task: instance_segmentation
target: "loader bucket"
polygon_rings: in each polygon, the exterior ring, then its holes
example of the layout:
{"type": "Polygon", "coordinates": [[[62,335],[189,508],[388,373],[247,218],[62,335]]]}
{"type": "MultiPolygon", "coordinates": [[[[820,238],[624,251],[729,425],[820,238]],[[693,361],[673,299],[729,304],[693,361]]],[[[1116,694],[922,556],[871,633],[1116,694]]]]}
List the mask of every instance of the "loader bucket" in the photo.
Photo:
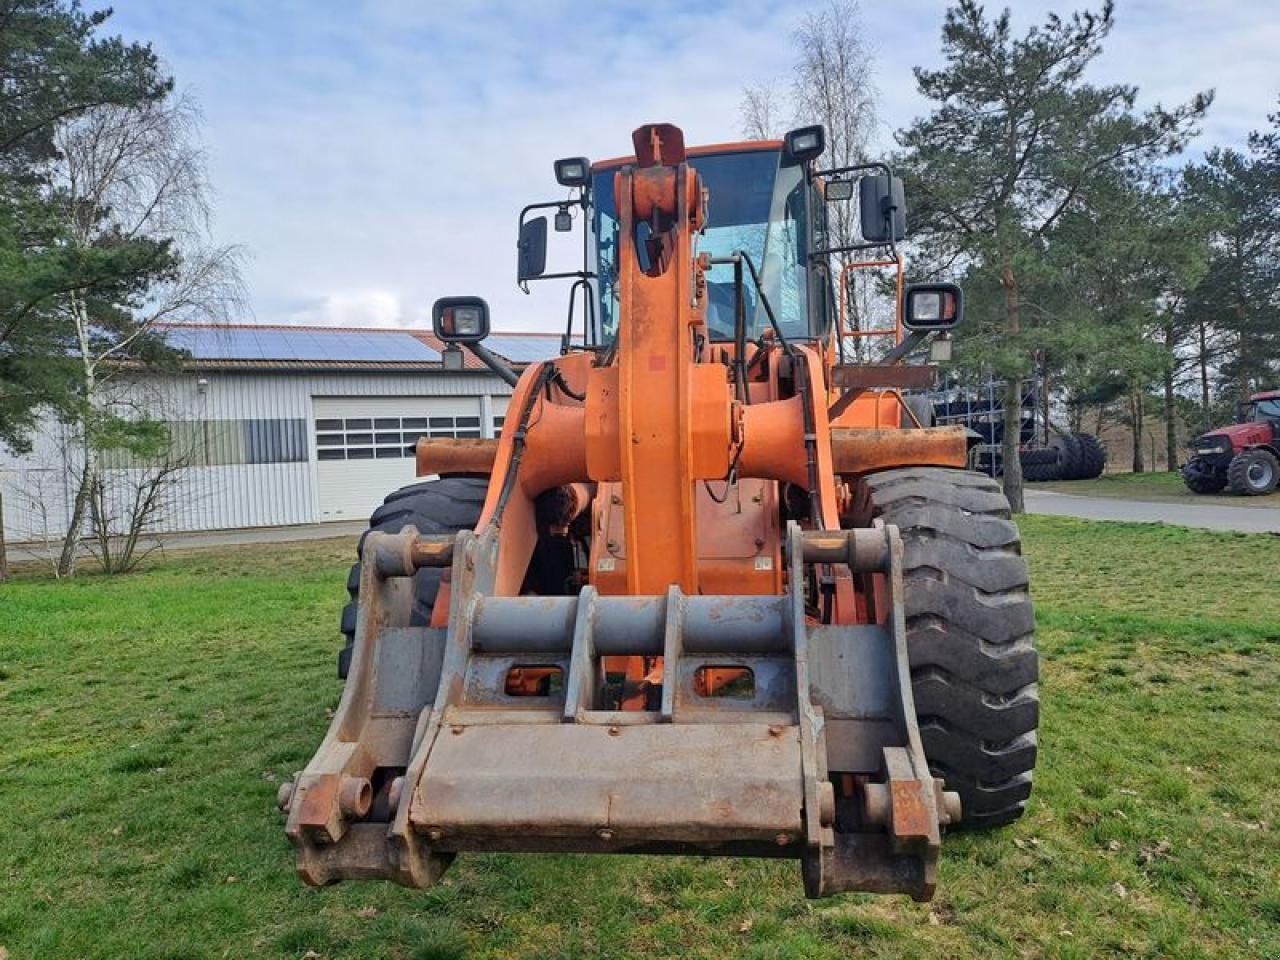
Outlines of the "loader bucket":
{"type": "Polygon", "coordinates": [[[354,655],[342,699],[316,757],[280,795],[301,876],[311,884],[380,876],[411,886],[431,886],[458,853],[477,851],[676,854],[783,857],[801,860],[806,894],[815,898],[849,890],[905,893],[922,900],[933,894],[941,826],[959,819],[958,801],[927,769],[912,702],[903,620],[901,546],[895,526],[807,533],[792,523],[787,534],[788,591],[778,595],[691,596],[674,587],[657,596],[605,596],[588,586],[575,596],[494,596],[497,533],[493,526],[449,539],[373,532],[365,539],[354,655]],[[834,564],[879,578],[880,623],[858,625],[807,623],[803,593],[808,566],[834,564]],[[620,710],[603,696],[609,657],[661,658],[661,679],[646,710],[620,710]],[[423,565],[452,565],[448,628],[411,627],[412,575],[423,565]]]}

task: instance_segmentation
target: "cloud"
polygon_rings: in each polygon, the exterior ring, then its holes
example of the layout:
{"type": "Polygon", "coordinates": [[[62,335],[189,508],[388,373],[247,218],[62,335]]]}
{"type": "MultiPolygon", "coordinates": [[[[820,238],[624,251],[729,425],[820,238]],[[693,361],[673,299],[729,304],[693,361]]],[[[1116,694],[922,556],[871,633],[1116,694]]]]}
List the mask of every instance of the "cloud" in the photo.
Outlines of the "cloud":
{"type": "Polygon", "coordinates": [[[412,319],[404,315],[399,297],[393,292],[386,290],[340,291],[327,294],[315,304],[291,313],[285,318],[286,322],[312,325],[381,327],[410,326],[412,319]]]}
{"type": "MultiPolygon", "coordinates": [[[[738,139],[742,83],[786,74],[792,58],[789,37],[806,4],[756,0],[691,4],[685,0],[625,0],[592,6],[553,0],[524,2],[387,0],[253,3],[248,0],[208,0],[200,5],[134,0],[120,6],[111,24],[130,36],[151,40],[203,103],[220,240],[246,244],[254,254],[246,275],[258,320],[427,325],[430,302],[439,296],[472,292],[490,300],[497,328],[554,329],[562,326],[568,289],[555,281],[535,285],[527,298],[514,288],[515,220],[522,205],[563,195],[550,176],[554,157],[581,154],[599,158],[630,152],[630,130],[646,121],[671,120],[695,143],[738,139]]],[[[1205,86],[1219,87],[1219,101],[1200,142],[1241,142],[1248,128],[1262,124],[1277,92],[1272,52],[1280,43],[1268,4],[1224,4],[1208,17],[1202,4],[1137,0],[1124,5],[1095,79],[1133,81],[1143,88],[1142,102],[1179,102],[1205,86]]],[[[878,59],[876,73],[886,134],[923,110],[909,66],[937,62],[942,3],[900,0],[889,17],[867,2],[862,14],[878,59]]],[[[1020,30],[1043,16],[1047,3],[1018,3],[1014,21],[1020,30]]]]}

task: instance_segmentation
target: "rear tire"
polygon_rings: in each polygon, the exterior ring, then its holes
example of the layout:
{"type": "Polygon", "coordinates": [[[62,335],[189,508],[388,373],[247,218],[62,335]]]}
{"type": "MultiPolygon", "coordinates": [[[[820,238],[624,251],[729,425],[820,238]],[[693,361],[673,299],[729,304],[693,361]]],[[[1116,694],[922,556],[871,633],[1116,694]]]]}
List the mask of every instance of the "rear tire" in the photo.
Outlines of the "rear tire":
{"type": "Polygon", "coordinates": [[[998,483],[982,474],[944,468],[908,468],[869,474],[860,484],[853,516],[860,526],[878,518],[899,527],[904,547],[904,602],[913,694],[924,747],[932,770],[961,795],[964,826],[995,826],[1016,820],[1023,813],[1030,795],[1037,750],[1038,700],[1038,656],[1034,643],[1034,617],[1018,529],[1011,520],[1008,502],[998,483]]]}
{"type": "Polygon", "coordinates": [[[1280,463],[1275,456],[1265,449],[1256,448],[1243,451],[1232,459],[1227,472],[1228,484],[1232,491],[1238,494],[1253,496],[1267,495],[1275,491],[1280,480],[1280,463]]]}
{"type": "MultiPolygon", "coordinates": [[[[396,533],[411,525],[424,534],[452,534],[464,529],[472,529],[479,519],[488,487],[488,478],[460,477],[446,477],[410,484],[388,495],[371,516],[369,530],[362,534],[357,546],[357,557],[361,554],[368,531],[396,533]]],[[[358,560],[350,569],[346,586],[351,600],[342,609],[339,628],[347,639],[338,659],[338,676],[345,680],[349,667],[356,624],[361,565],[358,560]]],[[[415,600],[409,625],[422,626],[429,623],[444,572],[442,568],[421,568],[415,576],[415,600]]]]}

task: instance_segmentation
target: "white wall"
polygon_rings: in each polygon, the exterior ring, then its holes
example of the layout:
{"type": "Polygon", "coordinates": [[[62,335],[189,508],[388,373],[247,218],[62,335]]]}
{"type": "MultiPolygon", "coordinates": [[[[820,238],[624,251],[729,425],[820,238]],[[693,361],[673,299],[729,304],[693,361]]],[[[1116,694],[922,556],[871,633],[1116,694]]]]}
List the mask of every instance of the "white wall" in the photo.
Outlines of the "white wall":
{"type": "MultiPolygon", "coordinates": [[[[119,399],[167,420],[305,419],[309,458],[305,462],[188,468],[162,520],[165,532],[318,522],[312,397],[475,397],[490,395],[495,413],[504,408],[510,388],[495,377],[479,373],[420,373],[253,371],[206,371],[166,376],[142,376],[120,391],[119,399]]],[[[46,525],[55,539],[66,526],[77,461],[69,433],[50,416],[34,438],[34,451],[20,457],[0,446],[0,489],[3,493],[5,537],[12,542],[39,540],[46,525]]]]}

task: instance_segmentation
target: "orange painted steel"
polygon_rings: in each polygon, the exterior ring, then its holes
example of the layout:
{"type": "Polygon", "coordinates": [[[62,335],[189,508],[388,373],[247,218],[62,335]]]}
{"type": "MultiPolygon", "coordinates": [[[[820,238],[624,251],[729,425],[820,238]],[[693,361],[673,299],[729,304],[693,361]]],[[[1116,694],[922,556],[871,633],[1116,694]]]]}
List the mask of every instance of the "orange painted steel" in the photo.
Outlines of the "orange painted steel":
{"type": "MultiPolygon", "coordinates": [[[[750,140],[703,146],[687,147],[685,152],[688,157],[777,150],[783,147],[783,142],[779,140],[750,140]]],[[[637,163],[637,156],[633,154],[594,162],[591,166],[592,172],[599,172],[637,163]]]]}
{"type": "MultiPolygon", "coordinates": [[[[858,464],[954,463],[956,442],[931,434],[915,440],[897,437],[903,411],[900,398],[880,391],[861,397],[833,421],[828,418],[834,343],[793,343],[790,357],[772,337],[748,346],[749,360],[762,350],[745,403],[736,397],[730,381],[734,345],[706,342],[704,263],[694,255],[694,240],[706,214],[700,178],[661,126],[636,131],[637,155],[654,165],[615,171],[614,193],[619,221],[618,280],[621,316],[617,347],[605,365],[593,353],[574,353],[526,368],[511,397],[501,439],[484,447],[425,444],[425,463],[439,468],[487,467],[494,476],[477,529],[482,530],[500,517],[496,595],[520,595],[539,535],[534,500],[553,488],[591,489],[591,537],[586,580],[603,595],[654,595],[675,585],[688,594],[776,594],[784,591],[781,517],[785,486],[810,494],[809,456],[814,459],[816,526],[836,530],[849,493],[838,477],[870,468],[858,464]],[[838,440],[850,427],[876,431],[884,437],[838,440]],[[806,403],[814,442],[806,454],[806,403]],[[519,456],[510,489],[502,482],[519,456]]],[[[871,609],[847,569],[832,565],[834,621],[855,622],[871,609]]],[[[611,665],[627,675],[632,709],[644,698],[635,692],[661,673],[661,658],[621,659],[611,665]]],[[[871,265],[900,265],[900,261],[867,261],[871,265]]]]}
{"type": "Polygon", "coordinates": [[[894,336],[897,343],[903,339],[902,314],[904,283],[904,260],[900,255],[894,259],[851,262],[844,265],[839,273],[839,288],[837,326],[837,337],[841,339],[848,337],[894,336]],[[846,330],[847,306],[846,276],[851,270],[890,267],[896,267],[895,326],[856,331],[846,330]]]}
{"type": "MultiPolygon", "coordinates": [[[[910,668],[902,635],[901,539],[891,526],[878,531],[883,563],[860,563],[840,532],[861,473],[907,465],[964,466],[965,440],[962,428],[902,430],[904,401],[894,389],[869,390],[831,417],[845,297],[836,327],[809,341],[766,334],[738,361],[735,344],[711,341],[705,318],[708,260],[696,253],[708,199],[679,129],[655,123],[634,132],[635,157],[592,167],[612,173],[617,223],[618,339],[606,349],[577,351],[525,367],[512,392],[498,441],[421,441],[415,450],[419,474],[490,474],[476,531],[427,542],[402,563],[395,535],[376,533],[367,542],[353,667],[331,747],[289,796],[291,833],[317,884],[342,876],[387,876],[421,887],[434,882],[455,852],[473,849],[631,850],[632,837],[615,829],[658,831],[663,851],[722,839],[725,821],[753,844],[758,822],[770,855],[802,856],[812,894],[848,889],[931,891],[931,879],[894,878],[826,860],[836,848],[836,782],[847,803],[871,775],[880,761],[852,750],[882,751],[894,820],[875,842],[928,841],[936,858],[938,794],[906,789],[930,780],[906,689],[910,668]],[[430,624],[447,630],[435,697],[417,721],[350,707],[371,690],[384,627],[413,604],[406,578],[419,560],[443,572],[430,624]],[[881,684],[898,714],[863,716],[865,704],[848,697],[825,713],[811,681],[810,626],[828,643],[847,637],[846,661],[823,665],[829,676],[881,684]],[[698,602],[720,636],[736,641],[777,614],[781,634],[717,659],[724,647],[681,650],[698,602]],[[392,821],[347,824],[332,793],[341,785],[370,789],[381,769],[392,821]],[[652,779],[619,811],[609,777],[644,778],[689,740],[697,748],[675,774],[652,779]],[[559,634],[544,629],[528,661],[504,644],[543,614],[570,629],[567,661],[559,634]],[[736,706],[757,725],[703,722],[760,679],[761,704],[736,706]],[[816,530],[843,547],[811,558],[805,545],[816,530]],[[725,697],[712,707],[684,705],[678,683],[704,698],[725,697]],[[879,726],[865,742],[839,729],[868,719],[879,726]],[[622,610],[626,645],[601,625],[622,610]],[[348,708],[373,733],[344,733],[348,708]],[[480,635],[482,608],[507,631],[480,635]],[[871,623],[887,627],[860,637],[837,626],[871,623]],[[747,767],[749,775],[727,781],[718,764],[747,767]],[[863,652],[892,651],[892,668],[863,652]],[[563,702],[544,702],[559,677],[563,702]],[[826,738],[845,740],[844,753],[828,752],[826,738]],[[571,559],[543,562],[552,545],[571,559]],[[827,868],[847,883],[824,886],[827,868]],[[793,718],[786,696],[801,698],[793,718]],[[912,777],[899,769],[910,752],[912,777]]],[[[904,851],[870,846],[845,852],[897,871],[904,851]]],[[[708,153],[780,148],[775,142],[705,148],[708,153]]],[[[898,301],[903,297],[902,260],[850,265],[898,268],[898,301]]],[[[898,327],[850,334],[903,336],[898,327]]],[[[389,665],[406,645],[386,645],[389,665]]]]}

